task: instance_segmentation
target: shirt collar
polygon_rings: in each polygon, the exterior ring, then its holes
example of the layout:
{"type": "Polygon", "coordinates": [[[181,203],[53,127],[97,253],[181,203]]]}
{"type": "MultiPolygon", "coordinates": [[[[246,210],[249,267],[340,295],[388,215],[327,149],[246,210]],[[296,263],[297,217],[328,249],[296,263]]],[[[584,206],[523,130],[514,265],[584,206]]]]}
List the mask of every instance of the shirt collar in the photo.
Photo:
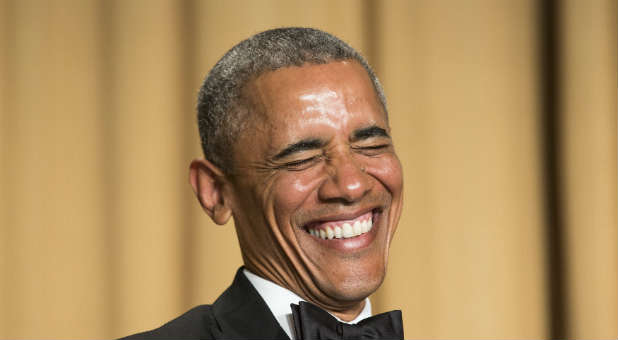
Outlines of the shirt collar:
{"type": "MultiPolygon", "coordinates": [[[[293,330],[294,324],[290,304],[297,304],[301,301],[306,301],[291,291],[270,281],[256,275],[245,268],[243,271],[244,274],[254,287],[266,303],[272,313],[282,328],[291,339],[295,338],[293,330]]],[[[364,309],[360,313],[353,321],[345,323],[353,324],[357,323],[371,316],[371,301],[366,297],[364,309]]],[[[345,322],[335,316],[333,315],[338,321],[345,322]]]]}

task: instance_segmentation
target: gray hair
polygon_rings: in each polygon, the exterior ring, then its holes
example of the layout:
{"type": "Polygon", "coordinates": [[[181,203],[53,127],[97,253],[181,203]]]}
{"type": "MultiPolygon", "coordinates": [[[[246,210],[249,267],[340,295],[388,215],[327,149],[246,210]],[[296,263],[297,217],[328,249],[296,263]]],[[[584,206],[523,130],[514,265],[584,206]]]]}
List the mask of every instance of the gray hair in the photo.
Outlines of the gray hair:
{"type": "Polygon", "coordinates": [[[269,30],[257,34],[239,43],[229,50],[215,65],[206,78],[199,92],[197,105],[199,130],[203,152],[206,158],[225,173],[230,173],[233,167],[233,146],[244,125],[249,108],[243,104],[242,91],[249,82],[266,72],[292,66],[300,66],[306,63],[315,64],[324,64],[335,61],[354,60],[361,64],[367,72],[372,82],[377,95],[386,113],[386,99],[379,81],[364,57],[343,41],[328,33],[312,28],[289,27],[269,30]]]}

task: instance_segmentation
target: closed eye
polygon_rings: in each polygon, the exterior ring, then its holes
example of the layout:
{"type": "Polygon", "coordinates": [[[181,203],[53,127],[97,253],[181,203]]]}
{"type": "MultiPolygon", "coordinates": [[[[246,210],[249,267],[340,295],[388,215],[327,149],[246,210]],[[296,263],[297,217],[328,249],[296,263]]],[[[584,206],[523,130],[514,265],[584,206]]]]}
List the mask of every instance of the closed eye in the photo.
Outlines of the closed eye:
{"type": "Polygon", "coordinates": [[[362,146],[354,146],[353,149],[358,152],[365,155],[370,156],[376,156],[382,154],[388,149],[392,146],[389,142],[385,144],[368,145],[362,146]]]}
{"type": "Polygon", "coordinates": [[[277,167],[280,169],[284,169],[292,171],[298,171],[303,170],[309,167],[322,158],[322,155],[315,155],[315,156],[303,159],[296,160],[288,162],[285,163],[277,167]]]}
{"type": "Polygon", "coordinates": [[[357,147],[358,149],[373,150],[386,148],[390,146],[390,144],[383,144],[381,145],[373,145],[369,146],[357,147]]]}

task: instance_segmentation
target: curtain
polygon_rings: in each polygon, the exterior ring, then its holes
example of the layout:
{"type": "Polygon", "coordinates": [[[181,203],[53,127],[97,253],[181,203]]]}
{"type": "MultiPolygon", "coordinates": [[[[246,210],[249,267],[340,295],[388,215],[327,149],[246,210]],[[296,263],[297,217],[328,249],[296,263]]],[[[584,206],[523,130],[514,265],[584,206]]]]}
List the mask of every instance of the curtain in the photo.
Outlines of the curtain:
{"type": "Polygon", "coordinates": [[[365,54],[385,86],[396,148],[404,168],[405,196],[404,212],[393,244],[386,281],[372,298],[375,313],[395,308],[403,310],[406,338],[617,338],[618,296],[616,101],[616,1],[517,1],[377,1],[367,0],[325,1],[124,1],[84,0],[78,1],[0,0],[0,338],[110,338],[154,328],[198,304],[211,303],[230,284],[235,271],[242,263],[232,223],[216,227],[201,210],[188,184],[189,161],[201,157],[194,110],[197,90],[209,69],[232,45],[261,30],[282,26],[313,26],[335,34],[365,54]]]}

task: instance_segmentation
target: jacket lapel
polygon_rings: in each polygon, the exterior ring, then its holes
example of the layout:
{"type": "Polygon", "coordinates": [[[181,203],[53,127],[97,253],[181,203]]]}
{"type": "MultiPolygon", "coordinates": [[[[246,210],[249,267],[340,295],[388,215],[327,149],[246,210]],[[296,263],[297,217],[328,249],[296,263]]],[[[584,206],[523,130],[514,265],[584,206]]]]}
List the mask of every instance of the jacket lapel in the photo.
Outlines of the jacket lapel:
{"type": "Polygon", "coordinates": [[[238,339],[290,339],[281,327],[259,294],[248,280],[242,271],[245,267],[241,267],[237,272],[234,280],[231,286],[217,299],[213,305],[213,313],[219,327],[212,330],[215,338],[238,339]]]}

